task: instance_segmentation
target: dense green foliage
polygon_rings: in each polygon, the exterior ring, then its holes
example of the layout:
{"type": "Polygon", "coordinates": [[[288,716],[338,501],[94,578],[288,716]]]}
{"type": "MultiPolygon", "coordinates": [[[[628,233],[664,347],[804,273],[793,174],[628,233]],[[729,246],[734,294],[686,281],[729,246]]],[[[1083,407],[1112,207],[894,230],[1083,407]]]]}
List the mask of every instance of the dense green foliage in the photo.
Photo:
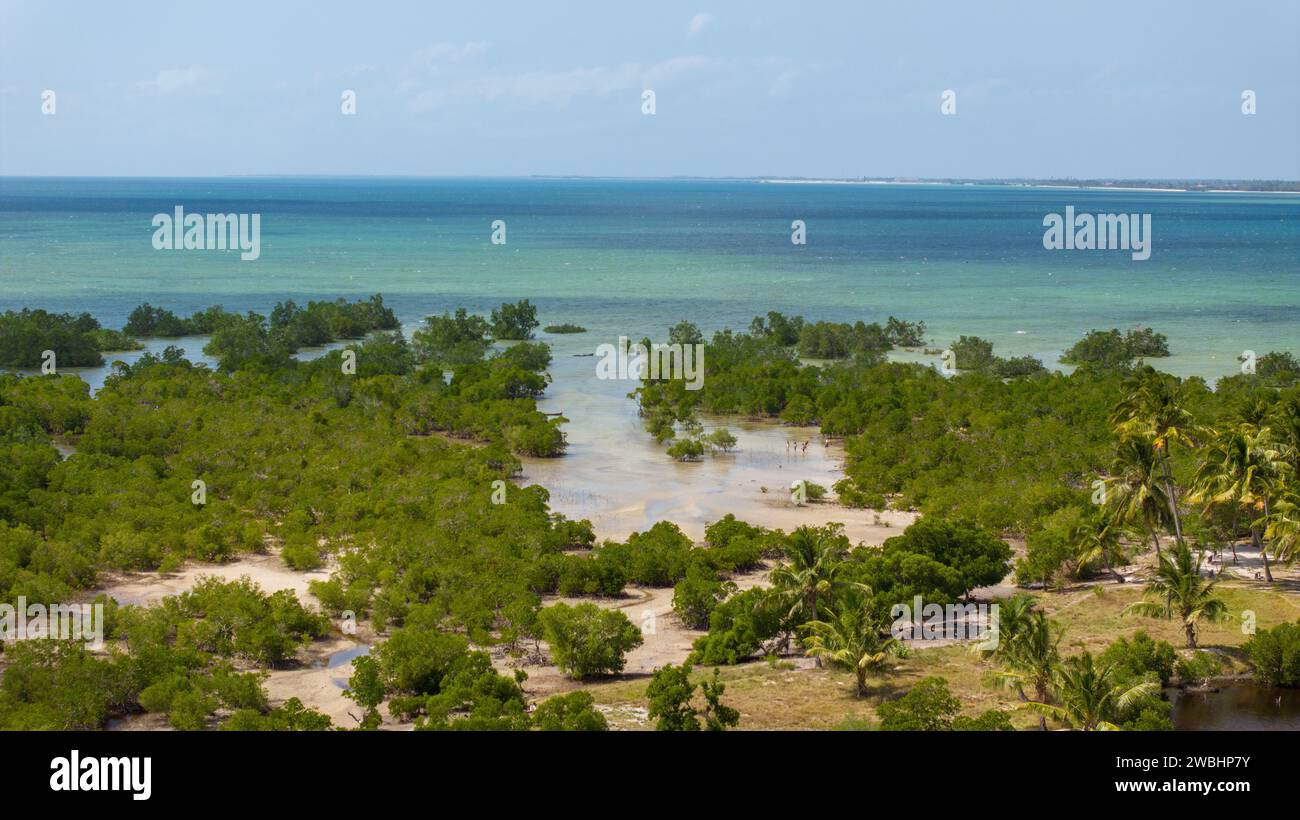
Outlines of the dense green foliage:
{"type": "Polygon", "coordinates": [[[241,709],[235,712],[221,724],[220,729],[228,731],[324,731],[333,728],[331,720],[328,716],[304,706],[298,698],[292,696],[281,706],[269,710],[264,713],[255,709],[241,709]]]}
{"type": "Polygon", "coordinates": [[[540,731],[604,731],[608,729],[607,720],[601,712],[594,708],[594,700],[591,694],[583,691],[577,691],[566,694],[553,696],[539,705],[532,715],[533,726],[540,731]]]}
{"type": "Polygon", "coordinates": [[[413,334],[412,342],[418,356],[422,359],[446,368],[464,365],[479,361],[491,346],[490,325],[480,316],[470,314],[461,307],[452,314],[426,317],[424,325],[413,334]]]}
{"type": "MultiPolygon", "coordinates": [[[[1181,380],[1138,365],[1138,359],[1167,354],[1165,338],[1151,329],[1090,334],[1075,350],[1082,365],[1072,374],[1046,373],[1039,362],[998,359],[987,341],[963,336],[952,347],[959,375],[945,378],[937,369],[913,364],[881,364],[878,356],[863,355],[818,366],[802,365],[793,349],[801,339],[852,339],[854,326],[820,326],[772,313],[753,319],[748,332],[719,331],[708,345],[708,374],[700,391],[687,391],[681,380],[645,380],[634,393],[647,429],[679,459],[699,457],[699,413],[751,415],[820,426],[824,435],[845,437],[847,477],[835,485],[839,502],[850,506],[893,507],[972,522],[993,531],[1025,533],[1029,551],[1017,565],[1017,581],[1054,586],[1104,573],[1118,578],[1117,568],[1166,533],[1180,541],[1185,534],[1211,550],[1248,533],[1257,546],[1272,542],[1264,557],[1288,560],[1300,544],[1300,498],[1290,477],[1300,463],[1300,366],[1290,354],[1272,352],[1258,359],[1256,371],[1221,379],[1212,392],[1201,378],[1181,380]]],[[[901,558],[866,582],[886,588],[909,576],[934,592],[952,586],[939,564],[913,557],[905,566],[901,558]]]]}
{"type": "MultiPolygon", "coordinates": [[[[627,583],[658,587],[674,586],[695,569],[699,579],[718,580],[719,574],[747,570],[757,565],[763,552],[777,536],[752,528],[752,533],[726,528],[726,521],[748,527],[729,516],[716,524],[723,525],[703,548],[695,548],[691,541],[674,523],[661,521],[645,532],[632,533],[625,542],[607,541],[585,556],[567,554],[546,556],[534,568],[532,587],[539,592],[566,595],[618,595],[627,583]]],[[[586,523],[565,522],[575,547],[589,546],[594,537],[586,523]]]]}
{"type": "Polygon", "coordinates": [[[416,730],[520,730],[528,728],[529,722],[519,677],[506,677],[495,671],[486,652],[471,649],[465,636],[440,629],[437,608],[426,605],[411,608],[406,625],[393,631],[372,653],[374,660],[355,658],[353,676],[348,686],[352,698],[368,710],[360,728],[374,728],[380,692],[392,694],[389,707],[394,716],[415,720],[416,730]]]}
{"type": "Polygon", "coordinates": [[[917,347],[924,343],[925,322],[912,323],[890,316],[885,326],[864,323],[806,322],[801,316],[789,317],[774,311],[763,317],[755,317],[750,326],[750,335],[764,339],[781,348],[795,347],[801,357],[813,359],[840,359],[856,357],[870,361],[879,361],[891,347],[917,347]]]}
{"type": "Polygon", "coordinates": [[[572,606],[560,603],[541,610],[539,617],[544,637],[550,647],[553,663],[576,680],[598,675],[616,674],[622,671],[626,653],[642,644],[644,640],[640,630],[620,611],[604,610],[588,602],[572,606]]]}
{"type": "Polygon", "coordinates": [[[90,334],[101,352],[135,351],[143,349],[144,345],[132,336],[122,331],[103,328],[91,330],[90,334]]]}
{"type": "Polygon", "coordinates": [[[1300,381],[1300,363],[1295,356],[1288,352],[1270,352],[1258,358],[1255,374],[1259,380],[1272,386],[1285,387],[1294,385],[1300,381]]]}
{"type": "Polygon", "coordinates": [[[283,590],[267,595],[248,579],[235,582],[224,582],[210,578],[201,581],[190,591],[166,599],[154,615],[167,621],[166,630],[174,634],[177,646],[194,648],[222,657],[236,657],[264,665],[275,666],[292,657],[298,647],[327,633],[330,624],[325,616],[305,610],[291,591],[283,590]]]}
{"type": "Polygon", "coordinates": [[[1120,637],[1106,648],[1099,657],[1102,662],[1115,664],[1126,678],[1138,678],[1152,674],[1164,687],[1170,684],[1178,657],[1175,648],[1166,641],[1155,641],[1145,631],[1139,630],[1130,638],[1120,637]]]}
{"type": "Polygon", "coordinates": [[[779,602],[769,590],[753,588],[734,595],[714,607],[710,614],[709,633],[695,641],[689,662],[712,665],[740,663],[768,648],[768,644],[783,633],[786,619],[779,602]]]}
{"type": "Polygon", "coordinates": [[[531,340],[533,332],[539,325],[536,315],[536,309],[529,300],[525,299],[513,304],[504,302],[499,308],[493,309],[491,313],[491,334],[495,340],[531,340]]]}
{"type": "MultiPolygon", "coordinates": [[[[376,294],[368,300],[349,303],[342,299],[332,302],[310,302],[306,308],[301,308],[292,301],[277,303],[269,319],[251,311],[245,315],[227,313],[218,306],[207,312],[203,325],[211,324],[211,337],[204,349],[205,353],[218,359],[222,371],[283,368],[291,355],[303,347],[319,346],[341,339],[359,339],[374,331],[393,331],[400,327],[392,311],[384,306],[380,295],[376,294]]],[[[401,338],[398,333],[387,338],[401,338]]]]}
{"type": "Polygon", "coordinates": [[[739,723],[739,711],[720,703],[725,690],[718,669],[714,668],[712,679],[703,681],[698,686],[690,680],[691,667],[688,663],[677,666],[669,664],[656,670],[647,689],[648,716],[656,721],[655,728],[659,731],[722,731],[739,723]],[[693,703],[698,687],[705,703],[702,709],[693,703]]]}
{"type": "Polygon", "coordinates": [[[780,317],[754,320],[759,333],[718,332],[707,346],[707,376],[702,390],[688,392],[680,380],[644,381],[635,394],[649,430],[685,428],[697,412],[768,416],[794,423],[816,423],[826,435],[848,436],[847,478],[835,487],[843,503],[876,506],[891,504],[930,513],[961,514],[995,529],[1031,529],[1037,519],[1065,505],[1086,503],[1085,478],[1099,474],[1109,459],[1112,441],[1106,419],[1118,391],[1119,377],[1043,374],[1007,380],[977,371],[949,378],[926,366],[853,361],[819,367],[801,365],[779,334],[791,322],[780,317]]]}
{"type": "Polygon", "coordinates": [[[102,328],[97,320],[87,312],[79,315],[49,313],[43,309],[17,311],[10,310],[0,313],[0,367],[37,368],[45,363],[44,351],[54,351],[54,367],[75,367],[98,366],[103,364],[102,351],[139,350],[142,346],[130,334],[102,328]]]}
{"type": "Polygon", "coordinates": [[[860,321],[851,325],[844,323],[818,322],[802,324],[797,349],[800,356],[809,359],[839,359],[858,357],[878,362],[892,346],[883,328],[877,324],[868,325],[860,321]]]}
{"type": "Polygon", "coordinates": [[[1266,685],[1294,687],[1300,686],[1300,622],[1292,624],[1281,624],[1270,629],[1262,629],[1250,638],[1245,647],[1255,670],[1256,677],[1266,685]]]}
{"type": "MultiPolygon", "coordinates": [[[[437,365],[423,363],[397,333],[380,333],[349,347],[357,366],[349,372],[341,350],[307,363],[265,354],[261,321],[238,316],[226,321],[235,343],[213,336],[223,353],[221,373],[190,364],[174,349],[117,368],[94,399],[77,377],[0,377],[0,601],[61,602],[94,584],[98,569],[171,569],[188,559],[226,561],[243,552],[279,547],[290,566],[318,566],[329,551],[341,555],[338,572],[315,590],[329,612],[351,610],[394,632],[392,652],[376,649],[379,660],[398,657],[407,622],[448,642],[539,639],[537,566],[571,548],[591,545],[591,525],[548,514],[544,490],[510,486],[504,504],[492,504],[493,485],[518,469],[511,451],[552,454],[564,446],[559,423],[535,411],[534,398],[543,388],[549,353],[543,346],[521,346],[456,367],[448,383],[437,365]],[[452,445],[434,432],[480,440],[484,447],[452,445]],[[239,335],[251,329],[255,354],[242,356],[239,335]],[[61,460],[56,439],[75,444],[75,453],[61,460]]],[[[317,729],[324,718],[291,702],[270,710],[257,673],[234,670],[283,664],[327,628],[324,617],[300,608],[289,593],[262,594],[243,585],[206,584],[149,610],[123,609],[108,657],[95,656],[79,646],[27,641],[6,649],[0,724],[14,728],[98,727],[111,717],[145,710],[164,713],[177,728],[317,729]]],[[[377,725],[377,705],[388,694],[425,728],[528,726],[518,682],[492,674],[485,655],[473,655],[457,644],[445,669],[422,670],[414,662],[390,661],[355,683],[365,727],[377,725]]],[[[592,729],[598,717],[577,707],[568,723],[592,729]]],[[[285,328],[303,314],[285,309],[285,328]]]]}
{"type": "Polygon", "coordinates": [[[857,580],[872,588],[884,606],[908,602],[916,595],[921,595],[929,603],[953,603],[977,587],[997,584],[1004,578],[1009,568],[1011,548],[994,534],[967,520],[948,520],[935,516],[924,516],[908,527],[903,534],[887,539],[879,550],[860,549],[853,555],[860,565],[860,570],[851,573],[857,580]]]}
{"type": "MultiPolygon", "coordinates": [[[[310,303],[305,310],[284,302],[270,316],[199,313],[219,370],[191,365],[175,348],[118,367],[94,399],[76,377],[0,375],[0,601],[61,602],[92,586],[101,569],[173,569],[186,560],[228,561],[242,552],[276,549],[296,569],[339,559],[330,580],[311,586],[329,615],[352,611],[389,636],[355,666],[348,694],[362,707],[361,728],[378,726],[381,705],[427,729],[600,729],[604,719],[589,701],[558,700],[530,719],[519,678],[500,675],[481,648],[496,644],[516,655],[545,639],[555,663],[575,678],[618,672],[642,635],[625,615],[589,604],[540,606],[545,594],[618,596],[628,583],[674,588],[674,610],[687,626],[710,628],[695,644],[690,663],[723,664],[788,649],[793,641],[833,665],[879,669],[889,646],[881,613],[898,601],[952,602],[1005,576],[1011,552],[997,532],[1026,531],[1029,553],[1018,568],[1025,583],[1098,573],[1163,532],[1175,540],[1157,605],[1185,620],[1214,597],[1210,585],[1185,585],[1188,539],[1208,549],[1245,532],[1285,561],[1300,536],[1300,502],[1291,483],[1300,433],[1300,389],[1282,386],[1293,363],[1274,353],[1258,374],[1223,379],[1217,389],[1144,371],[1001,376],[999,363],[947,379],[930,367],[881,363],[881,346],[918,341],[921,328],[810,324],[771,313],[744,333],[715,334],[704,390],[686,391],[679,380],[645,381],[636,393],[648,425],[691,445],[729,447],[701,434],[698,412],[744,413],[819,424],[827,434],[847,435],[848,477],[835,488],[843,503],[918,508],[924,517],[881,547],[854,547],[835,525],[772,533],[728,517],[711,525],[700,548],[669,522],[597,546],[591,526],[549,513],[545,489],[506,484],[505,503],[494,503],[494,485],[518,473],[516,454],[556,455],[564,449],[563,422],[537,412],[551,351],[526,341],[493,351],[493,323],[462,311],[428,319],[409,344],[386,324],[382,303],[310,303]],[[296,362],[289,353],[326,333],[370,335],[311,362],[296,362]],[[737,592],[726,575],[755,567],[763,557],[780,557],[768,588],[737,592]],[[807,337],[810,349],[846,352],[826,366],[802,366],[796,351],[807,337]],[[1099,481],[1110,492],[1102,502],[1089,499],[1099,481]]],[[[99,657],[76,645],[41,642],[7,648],[0,686],[0,728],[81,728],[142,710],[166,714],[177,728],[320,729],[322,717],[292,702],[270,709],[257,671],[284,664],[329,625],[287,593],[267,595],[245,583],[207,582],[156,607],[115,609],[110,652],[99,657]]],[[[1046,629],[1003,659],[1051,719],[1080,728],[1161,728],[1168,722],[1148,690],[1169,678],[1165,651],[1140,635],[1100,655],[1060,659],[1046,629]]],[[[1280,627],[1248,645],[1263,680],[1285,680],[1294,642],[1280,627]]],[[[174,329],[167,313],[151,309],[132,317],[153,330],[174,329]]],[[[97,338],[88,323],[65,316],[48,325],[97,338]]],[[[698,328],[684,321],[669,333],[675,341],[698,340],[698,328]]],[[[536,319],[502,309],[493,321],[528,325],[536,319]]]]}
{"type": "Polygon", "coordinates": [[[951,343],[948,350],[952,357],[952,364],[960,371],[978,373],[999,378],[1018,378],[1046,373],[1047,369],[1039,360],[1031,356],[1025,356],[1008,359],[994,355],[992,343],[982,338],[962,335],[958,340],[951,343]]]}
{"type": "MultiPolygon", "coordinates": [[[[510,475],[516,464],[508,450],[551,455],[564,445],[557,421],[542,417],[521,385],[537,376],[504,357],[466,367],[450,385],[424,375],[367,374],[373,364],[387,360],[390,341],[357,344],[358,374],[340,374],[338,351],[309,364],[289,363],[278,369],[216,374],[181,360],[148,359],[111,377],[93,401],[78,378],[0,376],[0,446],[6,448],[4,493],[0,495],[0,595],[26,594],[30,600],[58,600],[92,580],[94,568],[147,569],[174,567],[187,557],[220,562],[242,551],[262,549],[267,536],[284,544],[287,559],[302,566],[318,562],[320,550],[382,543],[399,551],[405,539],[420,539],[418,520],[431,531],[446,533],[433,517],[441,493],[453,515],[502,519],[471,531],[489,539],[518,514],[542,533],[545,549],[558,550],[570,544],[569,524],[549,522],[539,490],[519,490],[518,504],[488,505],[489,481],[510,475]],[[486,448],[462,451],[435,437],[411,437],[440,431],[490,443],[486,448]],[[76,455],[60,461],[50,435],[78,435],[76,455]],[[194,481],[205,482],[205,503],[193,502],[194,481]],[[403,538],[375,538],[390,529],[409,533],[403,538]]],[[[349,585],[366,574],[367,560],[358,553],[343,572],[349,585]]]]}
{"type": "MultiPolygon", "coordinates": [[[[704,390],[691,390],[684,379],[643,377],[641,385],[635,392],[647,430],[660,442],[669,442],[668,454],[680,460],[696,460],[710,445],[703,440],[697,412],[777,416],[792,423],[809,424],[820,420],[814,400],[821,381],[828,374],[852,373],[880,364],[892,346],[913,343],[925,329],[923,323],[915,325],[891,318],[891,326],[824,322],[808,323],[801,318],[773,312],[752,321],[749,333],[717,332],[707,344],[704,390]],[[822,367],[800,365],[800,358],[839,361],[822,367]]],[[[670,343],[703,343],[703,336],[695,325],[684,320],[669,330],[670,343]]]]}
{"type": "MultiPolygon", "coordinates": [[[[375,330],[397,330],[399,325],[394,313],[384,305],[382,295],[376,294],[364,301],[348,302],[342,298],[332,301],[310,301],[306,307],[301,307],[291,300],[277,303],[270,315],[268,329],[276,343],[293,350],[303,347],[318,346],[340,339],[358,339],[375,330]]],[[[132,311],[123,330],[130,336],[172,338],[181,336],[214,334],[222,327],[241,318],[217,305],[184,318],[167,309],[144,303],[132,311]]]]}
{"type": "Polygon", "coordinates": [[[1117,328],[1106,331],[1092,330],[1062,355],[1061,362],[1099,371],[1129,369],[1136,359],[1166,357],[1170,355],[1166,337],[1150,328],[1130,329],[1122,335],[1117,328]]]}
{"type": "Polygon", "coordinates": [[[890,343],[897,347],[920,347],[924,342],[924,336],[926,329],[926,322],[909,322],[889,315],[885,328],[886,335],[890,343]]]}
{"type": "Polygon", "coordinates": [[[689,568],[685,577],[675,585],[673,600],[673,610],[685,626],[694,629],[704,629],[708,627],[712,613],[718,604],[736,591],[735,583],[721,580],[716,573],[695,564],[689,568]]]}
{"type": "Polygon", "coordinates": [[[240,672],[234,664],[267,668],[286,661],[300,645],[327,633],[328,620],[303,608],[291,591],[266,594],[250,581],[224,582],[210,578],[202,580],[193,590],[149,607],[120,607],[104,599],[105,654],[95,654],[75,640],[21,640],[7,648],[5,673],[0,679],[0,729],[100,729],[108,719],[146,711],[164,714],[176,729],[195,730],[211,727],[218,712],[229,713],[230,728],[252,729],[327,728],[330,720],[291,701],[278,709],[269,709],[260,671],[240,672]]]}
{"type": "Polygon", "coordinates": [[[591,695],[582,691],[557,696],[539,705],[530,718],[521,685],[526,675],[518,671],[512,678],[496,672],[486,652],[472,649],[464,636],[437,628],[434,608],[420,607],[413,610],[406,626],[397,629],[370,655],[354,659],[347,695],[365,709],[359,728],[376,729],[381,718],[378,708],[387,697],[391,714],[402,719],[414,719],[417,730],[457,731],[484,730],[602,731],[608,728],[605,718],[594,706],[591,695]]]}
{"type": "Polygon", "coordinates": [[[1009,731],[1013,729],[1008,714],[998,710],[988,710],[974,718],[959,715],[961,703],[949,690],[946,679],[939,677],[929,677],[920,681],[899,698],[882,703],[877,710],[881,719],[880,730],[888,731],[1009,731]]]}
{"type": "Polygon", "coordinates": [[[179,316],[167,309],[144,303],[132,311],[124,328],[124,332],[141,337],[152,337],[173,338],[189,335],[205,335],[213,333],[219,324],[233,315],[220,306],[214,306],[197,312],[187,319],[179,316]]]}
{"type": "Polygon", "coordinates": [[[709,575],[689,576],[675,590],[674,607],[690,626],[702,622],[707,611],[709,633],[696,640],[690,661],[712,665],[739,663],[759,653],[780,649],[796,634],[805,635],[809,649],[856,670],[865,671],[867,664],[858,663],[867,655],[877,656],[869,663],[878,667],[888,646],[886,618],[895,604],[911,605],[916,595],[931,603],[954,603],[975,587],[999,582],[1008,570],[1011,549],[995,535],[970,522],[926,516],[880,547],[852,546],[838,525],[800,528],[790,534],[765,534],[731,518],[715,523],[706,534],[707,538],[779,548],[784,561],[770,572],[771,587],[733,593],[709,575]]]}

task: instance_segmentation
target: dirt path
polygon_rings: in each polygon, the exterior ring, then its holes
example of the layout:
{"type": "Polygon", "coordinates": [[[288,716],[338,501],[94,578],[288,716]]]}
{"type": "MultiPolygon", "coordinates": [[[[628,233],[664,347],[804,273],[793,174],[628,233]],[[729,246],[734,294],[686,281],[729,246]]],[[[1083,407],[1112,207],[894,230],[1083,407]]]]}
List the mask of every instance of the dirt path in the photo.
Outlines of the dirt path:
{"type": "MultiPolygon", "coordinates": [[[[1202,570],[1213,569],[1225,577],[1245,580],[1264,581],[1263,559],[1259,551],[1247,541],[1236,545],[1237,564],[1233,564],[1233,551],[1226,547],[1217,556],[1214,562],[1210,563],[1208,554],[1202,566],[1202,570]]],[[[1270,570],[1276,583],[1300,581],[1300,564],[1285,565],[1279,564],[1270,552],[1270,570]]]]}

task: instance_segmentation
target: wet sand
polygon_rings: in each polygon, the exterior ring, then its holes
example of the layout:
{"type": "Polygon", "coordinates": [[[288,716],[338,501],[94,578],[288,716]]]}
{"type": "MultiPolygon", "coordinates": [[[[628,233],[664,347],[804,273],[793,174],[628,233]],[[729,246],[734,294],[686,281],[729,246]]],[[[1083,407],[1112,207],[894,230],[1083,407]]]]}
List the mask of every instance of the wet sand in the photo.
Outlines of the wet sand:
{"type": "MultiPolygon", "coordinates": [[[[343,694],[352,673],[351,659],[368,653],[374,636],[363,627],[357,635],[351,636],[336,634],[315,642],[299,653],[296,668],[271,670],[264,684],[271,706],[278,706],[296,696],[307,706],[328,715],[335,726],[349,729],[357,727],[364,710],[343,694]]],[[[383,729],[410,728],[411,724],[397,721],[392,718],[385,703],[379,708],[384,720],[383,729]]]]}

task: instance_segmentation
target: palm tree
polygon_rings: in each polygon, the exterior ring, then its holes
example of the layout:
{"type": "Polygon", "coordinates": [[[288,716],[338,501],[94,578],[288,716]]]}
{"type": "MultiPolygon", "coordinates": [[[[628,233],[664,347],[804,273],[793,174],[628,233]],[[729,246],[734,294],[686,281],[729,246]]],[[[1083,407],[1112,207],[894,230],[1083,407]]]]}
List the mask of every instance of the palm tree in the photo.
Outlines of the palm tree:
{"type": "Polygon", "coordinates": [[[804,624],[803,629],[810,634],[805,640],[806,654],[817,659],[829,661],[833,665],[852,670],[856,678],[856,694],[860,697],[867,693],[866,680],[868,672],[884,667],[889,651],[896,643],[894,638],[885,636],[879,622],[873,615],[869,600],[853,594],[841,597],[835,611],[835,617],[829,621],[814,620],[804,624]]]}
{"type": "Polygon", "coordinates": [[[1176,613],[1183,624],[1188,648],[1195,649],[1197,644],[1197,627],[1201,621],[1214,622],[1227,618],[1227,605],[1213,593],[1218,581],[1205,579],[1200,573],[1201,559],[1193,557],[1190,549],[1184,544],[1162,557],[1156,575],[1144,593],[1149,596],[1163,599],[1163,603],[1152,601],[1138,601],[1125,608],[1123,615],[1139,615],[1157,618],[1170,618],[1176,613]]]}
{"type": "Polygon", "coordinates": [[[1148,439],[1129,436],[1121,439],[1112,463],[1107,498],[1108,503],[1113,500],[1112,514],[1115,525],[1134,527],[1153,543],[1157,556],[1161,554],[1158,531],[1164,525],[1170,522],[1169,511],[1170,507],[1162,476],[1158,452],[1148,439]]]}
{"type": "Polygon", "coordinates": [[[1182,545],[1183,539],[1171,464],[1170,450],[1175,444],[1192,445],[1189,433],[1192,417],[1182,406],[1181,385],[1175,377],[1160,373],[1147,365],[1126,379],[1123,386],[1125,394],[1112,411],[1110,418],[1111,425],[1121,437],[1129,436],[1147,439],[1156,453],[1176,542],[1182,545]]]}
{"type": "Polygon", "coordinates": [[[1076,560],[1079,570],[1094,561],[1100,560],[1107,571],[1120,583],[1124,583],[1126,579],[1113,566],[1115,559],[1123,560],[1124,554],[1118,535],[1111,522],[1100,516],[1089,516],[1072,530],[1071,537],[1077,551],[1076,560]]]}
{"type": "Polygon", "coordinates": [[[774,568],[769,577],[774,587],[785,592],[791,598],[787,617],[792,623],[801,620],[817,620],[820,614],[819,599],[824,599],[835,586],[847,552],[847,546],[839,525],[829,525],[822,527],[803,526],[795,530],[782,547],[787,563],[774,568]]]}
{"type": "Polygon", "coordinates": [[[1284,447],[1293,470],[1300,470],[1300,394],[1295,394],[1274,404],[1269,425],[1275,432],[1276,438],[1284,447]]]}
{"type": "Polygon", "coordinates": [[[1266,519],[1267,527],[1264,535],[1269,539],[1276,559],[1288,563],[1295,558],[1297,545],[1300,544],[1300,495],[1292,491],[1274,504],[1270,514],[1266,519]]]}
{"type": "Polygon", "coordinates": [[[1132,686],[1119,684],[1116,664],[1110,663],[1098,663],[1088,651],[1080,655],[1069,658],[1058,666],[1054,686],[1059,701],[1056,705],[1033,700],[1025,705],[1040,714],[1057,718],[1082,731],[1107,730],[1119,730],[1119,724],[1139,701],[1154,694],[1160,688],[1157,681],[1145,681],[1132,686]]]}
{"type": "Polygon", "coordinates": [[[1264,519],[1251,517],[1251,541],[1260,552],[1267,581],[1273,582],[1266,546],[1260,536],[1261,526],[1270,516],[1270,501],[1276,494],[1285,467],[1285,449],[1275,441],[1269,428],[1246,423],[1239,423],[1213,434],[1205,449],[1194,483],[1194,492],[1188,497],[1193,500],[1232,504],[1263,512],[1264,519]]]}
{"type": "Polygon", "coordinates": [[[1244,423],[1258,427],[1265,426],[1274,413],[1274,406],[1277,396],[1270,391],[1257,390],[1236,402],[1229,410],[1227,414],[1227,419],[1235,423],[1244,423]]]}
{"type": "MultiPolygon", "coordinates": [[[[997,679],[1005,686],[1015,689],[1022,701],[1030,701],[1025,692],[1026,687],[1032,688],[1037,703],[1050,703],[1050,692],[1059,662],[1058,645],[1062,634],[1041,610],[1034,609],[1034,599],[1028,595],[1019,595],[998,605],[998,646],[982,654],[1002,662],[1004,669],[997,679]]],[[[1040,730],[1046,730],[1046,717],[1040,713],[1039,720],[1040,730]]]]}
{"type": "Polygon", "coordinates": [[[1265,517],[1266,526],[1265,537],[1269,539],[1275,560],[1290,563],[1295,557],[1297,543],[1300,543],[1300,488],[1295,484],[1296,477],[1300,472],[1300,393],[1294,393],[1274,404],[1270,427],[1274,432],[1275,439],[1281,445],[1285,468],[1285,475],[1276,493],[1279,500],[1265,517]]]}

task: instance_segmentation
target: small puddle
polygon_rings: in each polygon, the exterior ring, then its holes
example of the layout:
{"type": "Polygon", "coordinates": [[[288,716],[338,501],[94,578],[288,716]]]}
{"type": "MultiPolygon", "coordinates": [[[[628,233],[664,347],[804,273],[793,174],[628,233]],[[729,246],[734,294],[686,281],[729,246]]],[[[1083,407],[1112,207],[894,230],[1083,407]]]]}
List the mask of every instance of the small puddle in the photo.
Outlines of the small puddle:
{"type": "Polygon", "coordinates": [[[346,689],[351,675],[351,670],[350,666],[353,659],[369,655],[372,646],[362,644],[330,654],[323,663],[317,663],[315,668],[323,668],[339,671],[332,678],[332,682],[341,689],[346,689]]]}

